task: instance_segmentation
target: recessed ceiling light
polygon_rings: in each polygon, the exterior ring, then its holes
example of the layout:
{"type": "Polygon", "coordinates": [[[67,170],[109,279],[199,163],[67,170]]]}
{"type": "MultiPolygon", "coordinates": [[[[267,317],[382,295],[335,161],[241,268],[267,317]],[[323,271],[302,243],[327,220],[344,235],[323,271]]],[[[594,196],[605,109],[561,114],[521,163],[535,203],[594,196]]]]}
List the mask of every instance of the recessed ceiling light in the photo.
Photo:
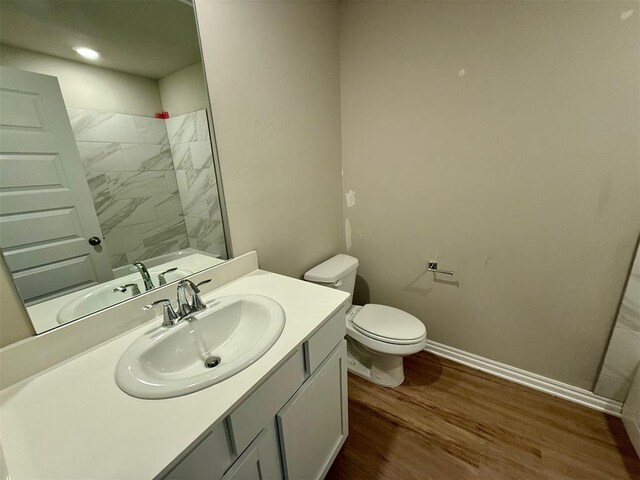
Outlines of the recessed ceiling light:
{"type": "Polygon", "coordinates": [[[76,47],[72,49],[76,52],[76,53],[85,58],[92,60],[94,60],[100,57],[100,54],[96,51],[92,49],[85,47],[76,47]]]}

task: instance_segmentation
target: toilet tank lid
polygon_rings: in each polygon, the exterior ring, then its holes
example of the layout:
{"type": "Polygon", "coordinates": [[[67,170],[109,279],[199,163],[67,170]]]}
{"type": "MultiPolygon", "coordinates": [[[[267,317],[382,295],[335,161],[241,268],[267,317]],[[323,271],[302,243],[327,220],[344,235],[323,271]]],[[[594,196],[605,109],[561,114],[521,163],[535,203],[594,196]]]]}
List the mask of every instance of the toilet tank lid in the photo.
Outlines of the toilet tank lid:
{"type": "Polygon", "coordinates": [[[322,283],[332,283],[336,282],[358,268],[359,263],[357,259],[351,256],[343,254],[339,254],[316,266],[305,273],[304,279],[311,282],[322,283]]]}

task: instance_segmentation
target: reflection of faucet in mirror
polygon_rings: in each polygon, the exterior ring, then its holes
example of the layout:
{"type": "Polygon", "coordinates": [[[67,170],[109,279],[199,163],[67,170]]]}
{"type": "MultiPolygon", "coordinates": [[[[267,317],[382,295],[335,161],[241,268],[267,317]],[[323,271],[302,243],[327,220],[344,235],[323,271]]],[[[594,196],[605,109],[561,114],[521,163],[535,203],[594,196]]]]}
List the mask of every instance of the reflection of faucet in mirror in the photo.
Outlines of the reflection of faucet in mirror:
{"type": "Polygon", "coordinates": [[[177,270],[177,267],[173,267],[160,273],[158,276],[159,286],[162,286],[167,284],[167,282],[165,276],[168,272],[169,273],[173,272],[177,270]]]}
{"type": "Polygon", "coordinates": [[[135,261],[132,266],[132,271],[138,271],[142,277],[146,291],[153,290],[154,286],[149,273],[145,265],[139,261],[135,261]]]}
{"type": "Polygon", "coordinates": [[[131,289],[132,296],[135,296],[140,294],[141,293],[139,287],[136,283],[129,283],[131,284],[127,284],[116,287],[111,291],[116,292],[126,293],[128,287],[131,289]]]}

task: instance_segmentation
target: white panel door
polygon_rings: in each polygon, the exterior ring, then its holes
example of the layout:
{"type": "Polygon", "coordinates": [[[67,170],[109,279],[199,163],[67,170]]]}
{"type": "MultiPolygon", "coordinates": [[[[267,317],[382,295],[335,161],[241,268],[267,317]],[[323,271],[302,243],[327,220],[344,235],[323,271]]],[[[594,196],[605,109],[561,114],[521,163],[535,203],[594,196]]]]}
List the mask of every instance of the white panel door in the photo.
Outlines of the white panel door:
{"type": "Polygon", "coordinates": [[[113,275],[105,245],[92,246],[87,242],[90,237],[103,238],[57,78],[0,66],[0,245],[19,292],[27,305],[111,279],[113,275]]]}

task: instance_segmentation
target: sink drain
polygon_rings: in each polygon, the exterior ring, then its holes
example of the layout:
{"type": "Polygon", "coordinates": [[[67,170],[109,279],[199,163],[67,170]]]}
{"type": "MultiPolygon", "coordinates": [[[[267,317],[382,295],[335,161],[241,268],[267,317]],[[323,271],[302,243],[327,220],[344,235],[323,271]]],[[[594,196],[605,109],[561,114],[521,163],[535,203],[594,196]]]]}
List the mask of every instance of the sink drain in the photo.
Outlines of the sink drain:
{"type": "Polygon", "coordinates": [[[205,359],[204,364],[206,368],[211,368],[215,367],[220,364],[221,360],[221,358],[217,356],[210,356],[205,359]]]}

